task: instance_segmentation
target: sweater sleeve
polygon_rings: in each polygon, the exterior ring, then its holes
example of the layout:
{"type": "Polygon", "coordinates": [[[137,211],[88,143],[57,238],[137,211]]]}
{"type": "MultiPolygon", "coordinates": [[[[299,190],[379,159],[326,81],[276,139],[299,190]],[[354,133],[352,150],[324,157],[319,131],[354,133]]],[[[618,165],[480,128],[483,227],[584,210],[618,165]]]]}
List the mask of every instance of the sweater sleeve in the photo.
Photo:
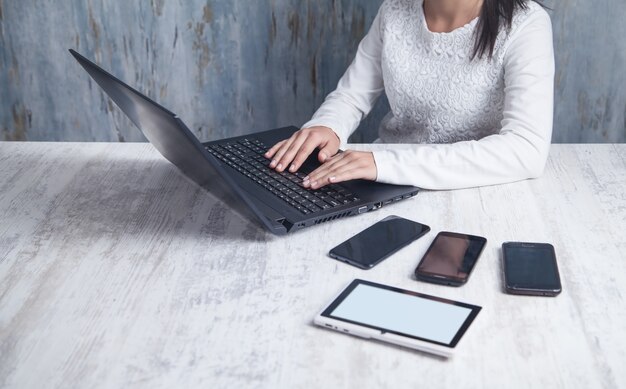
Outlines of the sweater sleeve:
{"type": "Polygon", "coordinates": [[[551,21],[547,13],[542,10],[532,14],[512,37],[504,55],[504,110],[499,133],[474,141],[464,141],[451,144],[423,145],[405,145],[400,148],[375,151],[374,156],[377,167],[377,182],[397,184],[409,184],[428,189],[453,189],[497,184],[538,177],[542,174],[548,154],[551,140],[553,115],[554,61],[551,21]]]}
{"type": "Polygon", "coordinates": [[[384,89],[381,68],[381,57],[382,45],[381,22],[384,4],[379,10],[368,33],[359,44],[355,58],[338,83],[336,90],[329,94],[323,103],[310,120],[301,127],[325,126],[334,130],[343,144],[347,143],[348,137],[355,131],[363,117],[367,115],[384,89]]]}

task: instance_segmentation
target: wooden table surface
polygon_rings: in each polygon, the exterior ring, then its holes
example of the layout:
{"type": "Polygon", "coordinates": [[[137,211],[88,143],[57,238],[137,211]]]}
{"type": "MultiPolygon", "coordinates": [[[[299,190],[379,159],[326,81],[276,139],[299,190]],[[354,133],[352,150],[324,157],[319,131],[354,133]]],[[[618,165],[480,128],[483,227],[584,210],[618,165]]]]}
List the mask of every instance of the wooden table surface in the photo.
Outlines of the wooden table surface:
{"type": "Polygon", "coordinates": [[[204,191],[188,181],[148,144],[64,143],[0,143],[0,387],[15,388],[197,388],[402,388],[406,387],[495,388],[626,388],[626,145],[553,145],[545,174],[539,179],[498,186],[452,191],[423,191],[414,198],[367,214],[323,224],[280,238],[256,228],[204,191]],[[311,320],[329,299],[355,277],[483,306],[483,310],[460,343],[457,356],[446,361],[420,353],[315,327],[311,320]],[[509,240],[549,242],[555,245],[563,284],[563,293],[555,298],[514,296],[503,293],[500,244],[509,240]],[[330,248],[391,213],[427,224],[433,231],[367,272],[326,257],[330,248]],[[413,280],[412,271],[437,232],[445,229],[485,236],[489,242],[468,283],[460,288],[433,285],[413,280]]]}

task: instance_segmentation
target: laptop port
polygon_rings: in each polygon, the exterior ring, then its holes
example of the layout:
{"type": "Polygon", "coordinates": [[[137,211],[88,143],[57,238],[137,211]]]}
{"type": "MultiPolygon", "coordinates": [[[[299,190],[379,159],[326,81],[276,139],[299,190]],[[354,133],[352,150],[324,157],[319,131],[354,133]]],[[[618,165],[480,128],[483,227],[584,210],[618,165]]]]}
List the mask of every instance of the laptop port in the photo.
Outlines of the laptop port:
{"type": "Polygon", "coordinates": [[[367,206],[361,206],[363,207],[358,208],[358,213],[360,214],[366,212],[367,212],[367,206]]]}
{"type": "Polygon", "coordinates": [[[374,204],[373,209],[374,210],[381,208],[383,205],[383,203],[382,202],[378,202],[374,204]]]}

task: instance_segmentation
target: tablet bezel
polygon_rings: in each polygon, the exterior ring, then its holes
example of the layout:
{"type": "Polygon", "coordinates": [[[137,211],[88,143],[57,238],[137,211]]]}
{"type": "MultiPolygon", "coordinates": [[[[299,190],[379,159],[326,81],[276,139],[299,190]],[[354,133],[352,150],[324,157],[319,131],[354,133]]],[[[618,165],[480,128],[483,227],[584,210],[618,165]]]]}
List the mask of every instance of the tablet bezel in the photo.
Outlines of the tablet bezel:
{"type": "Polygon", "coordinates": [[[321,312],[319,316],[330,319],[378,331],[383,335],[387,333],[396,335],[402,337],[445,347],[453,350],[479,313],[482,307],[457,301],[447,299],[381,284],[359,279],[355,279],[321,312]],[[463,323],[459,328],[449,344],[388,329],[335,316],[332,313],[358,285],[365,285],[398,293],[406,294],[446,304],[454,305],[466,308],[471,311],[463,323]]]}

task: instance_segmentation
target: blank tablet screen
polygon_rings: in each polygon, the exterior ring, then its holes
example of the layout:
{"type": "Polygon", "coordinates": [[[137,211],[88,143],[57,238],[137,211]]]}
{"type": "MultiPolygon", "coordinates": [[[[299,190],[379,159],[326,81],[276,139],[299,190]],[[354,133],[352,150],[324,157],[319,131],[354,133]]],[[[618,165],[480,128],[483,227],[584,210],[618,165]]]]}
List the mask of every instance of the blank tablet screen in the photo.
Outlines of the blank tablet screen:
{"type": "Polygon", "coordinates": [[[476,306],[395,288],[356,279],[321,315],[379,330],[454,348],[481,308],[476,306]]]}

